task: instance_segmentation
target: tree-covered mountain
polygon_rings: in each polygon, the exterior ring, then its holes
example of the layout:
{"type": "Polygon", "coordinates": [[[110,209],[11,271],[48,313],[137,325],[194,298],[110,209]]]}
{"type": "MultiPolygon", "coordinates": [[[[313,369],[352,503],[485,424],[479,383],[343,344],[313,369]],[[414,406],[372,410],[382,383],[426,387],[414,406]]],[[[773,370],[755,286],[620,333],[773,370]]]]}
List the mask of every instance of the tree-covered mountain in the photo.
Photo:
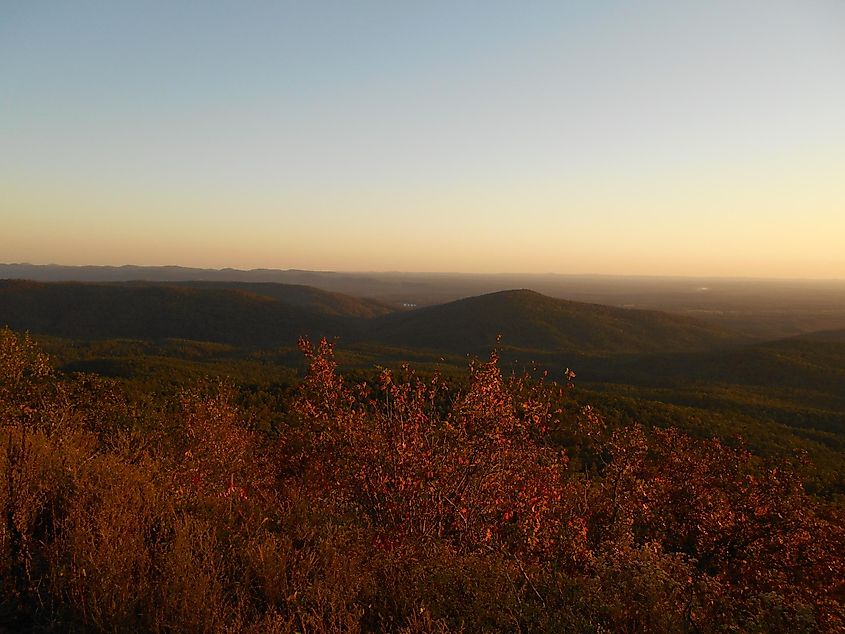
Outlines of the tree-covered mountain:
{"type": "Polygon", "coordinates": [[[282,302],[267,296],[236,289],[222,288],[195,288],[174,285],[128,284],[40,283],[14,280],[0,282],[0,323],[33,333],[80,339],[134,338],[139,339],[177,338],[252,346],[270,346],[292,343],[299,335],[332,336],[351,327],[352,322],[319,310],[282,302]]]}
{"type": "Polygon", "coordinates": [[[820,332],[766,342],[749,342],[707,324],[671,314],[557,300],[531,291],[507,291],[414,310],[390,311],[386,305],[296,285],[229,283],[43,283],[0,280],[0,324],[37,334],[62,370],[92,372],[126,380],[136,385],[177,384],[202,375],[227,376],[254,387],[288,383],[302,361],[294,345],[300,336],[337,338],[338,361],[364,378],[376,366],[394,367],[405,361],[424,372],[435,370],[452,376],[466,364],[466,353],[484,356],[496,345],[504,368],[518,373],[535,366],[557,375],[568,366],[577,372],[576,386],[585,393],[584,403],[598,406],[611,420],[675,426],[704,437],[743,434],[760,453],[778,454],[790,448],[805,448],[819,466],[818,489],[841,492],[845,425],[845,342],[841,331],[820,332]]]}
{"type": "Polygon", "coordinates": [[[528,290],[512,290],[499,292],[406,312],[388,315],[375,320],[375,331],[379,340],[390,343],[455,352],[478,352],[490,348],[501,334],[503,346],[514,349],[594,355],[654,352],[672,352],[702,350],[737,342],[741,339],[725,330],[687,318],[660,312],[628,309],[556,299],[528,290]]]}
{"type": "MultiPolygon", "coordinates": [[[[0,263],[0,279],[27,279],[44,282],[64,281],[125,283],[141,280],[155,283],[216,282],[235,287],[238,283],[300,285],[335,293],[374,299],[394,307],[406,305],[431,306],[508,289],[529,288],[547,296],[571,301],[666,312],[693,318],[737,332],[760,341],[817,331],[845,329],[845,280],[818,280],[549,274],[476,274],[408,272],[352,272],[264,269],[241,270],[232,268],[204,269],[173,266],[73,266],[0,263]]],[[[272,286],[268,285],[262,292],[272,292],[272,286]]]]}
{"type": "MultiPolygon", "coordinates": [[[[266,282],[212,281],[177,281],[169,284],[181,287],[201,289],[232,289],[277,300],[292,306],[297,306],[322,315],[341,317],[371,318],[395,312],[397,308],[381,301],[353,296],[343,293],[326,291],[312,286],[266,282]]],[[[145,281],[132,284],[148,285],[145,281]]]]}
{"type": "Polygon", "coordinates": [[[0,283],[0,323],[39,334],[84,339],[126,337],[142,339],[177,338],[255,346],[291,345],[300,335],[342,337],[348,341],[367,342],[456,353],[481,352],[494,345],[499,334],[509,349],[580,354],[607,354],[694,351],[737,342],[737,338],[726,331],[686,318],[658,312],[626,309],[554,299],[528,290],[506,291],[410,311],[393,312],[384,304],[300,286],[269,284],[238,284],[235,288],[214,283],[198,282],[175,284],[130,283],[120,284],[44,283],[5,280],[0,283]]]}

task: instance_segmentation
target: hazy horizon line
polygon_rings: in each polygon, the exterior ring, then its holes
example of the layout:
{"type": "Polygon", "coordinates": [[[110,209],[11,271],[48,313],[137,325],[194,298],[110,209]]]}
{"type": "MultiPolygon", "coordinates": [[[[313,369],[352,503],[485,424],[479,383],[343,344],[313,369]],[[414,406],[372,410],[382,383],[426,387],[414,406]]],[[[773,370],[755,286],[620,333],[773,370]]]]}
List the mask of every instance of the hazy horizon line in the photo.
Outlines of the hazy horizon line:
{"type": "Polygon", "coordinates": [[[845,282],[845,278],[837,277],[815,277],[797,276],[793,277],[771,276],[701,274],[692,275],[688,274],[573,273],[549,272],[514,272],[510,271],[490,272],[467,271],[381,270],[355,270],[264,267],[242,268],[231,266],[216,267],[212,266],[173,264],[64,264],[56,262],[43,263],[23,262],[0,262],[0,266],[60,267],[67,268],[97,268],[182,269],[219,272],[229,271],[243,273],[267,271],[272,272],[298,272],[345,275],[410,275],[488,277],[540,277],[664,279],[766,281],[845,282]]]}

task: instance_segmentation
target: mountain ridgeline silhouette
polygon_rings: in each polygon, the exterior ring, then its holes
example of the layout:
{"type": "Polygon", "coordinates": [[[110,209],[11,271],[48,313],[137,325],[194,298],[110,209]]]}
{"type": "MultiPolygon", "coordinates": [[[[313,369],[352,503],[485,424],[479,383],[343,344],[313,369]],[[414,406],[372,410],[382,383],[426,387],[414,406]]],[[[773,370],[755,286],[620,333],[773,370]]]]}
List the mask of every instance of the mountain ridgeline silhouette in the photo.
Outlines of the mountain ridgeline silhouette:
{"type": "MultiPolygon", "coordinates": [[[[493,274],[402,272],[352,272],[264,269],[203,269],[174,266],[73,266],[0,263],[0,279],[23,279],[41,282],[87,282],[124,284],[140,280],[156,284],[184,284],[195,286],[211,283],[272,296],[283,287],[281,301],[296,304],[290,286],[307,287],[354,298],[364,317],[376,316],[384,309],[373,305],[373,301],[394,307],[406,305],[433,306],[508,289],[528,288],[547,296],[579,302],[666,312],[699,320],[760,341],[779,339],[804,333],[845,329],[845,280],[817,280],[585,275],[563,274],[493,274]],[[360,306],[361,300],[370,306],[360,306]]],[[[325,307],[345,302],[339,296],[326,298],[325,307]]]]}
{"type": "Polygon", "coordinates": [[[597,355],[658,352],[685,352],[711,349],[738,341],[736,334],[688,318],[655,311],[635,310],[555,299],[527,290],[504,291],[414,310],[401,310],[380,302],[298,285],[246,283],[189,282],[177,283],[44,283],[8,279],[0,282],[0,324],[38,334],[78,339],[117,338],[154,339],[179,338],[256,347],[291,345],[300,335],[446,351],[454,353],[480,353],[491,348],[500,334],[504,348],[597,355]]]}
{"type": "Polygon", "coordinates": [[[590,354],[614,354],[656,352],[674,352],[704,350],[736,341],[736,336],[724,330],[688,318],[655,311],[628,309],[552,298],[530,290],[523,289],[497,292],[412,311],[384,316],[374,320],[380,340],[393,344],[453,351],[478,352],[487,348],[501,335],[503,347],[525,350],[590,354]]]}

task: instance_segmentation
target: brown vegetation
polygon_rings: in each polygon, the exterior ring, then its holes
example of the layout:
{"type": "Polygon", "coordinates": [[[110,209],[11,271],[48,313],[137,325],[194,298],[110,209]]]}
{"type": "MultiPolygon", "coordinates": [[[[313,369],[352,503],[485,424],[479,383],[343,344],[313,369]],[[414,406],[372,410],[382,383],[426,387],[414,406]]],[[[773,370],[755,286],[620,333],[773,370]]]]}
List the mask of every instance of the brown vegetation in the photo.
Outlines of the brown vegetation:
{"type": "Polygon", "coordinates": [[[41,630],[322,632],[327,631],[574,631],[836,631],[845,627],[842,580],[845,576],[845,534],[842,513],[805,494],[800,459],[765,463],[739,447],[641,427],[610,429],[588,408],[572,421],[557,408],[565,389],[553,383],[500,375],[496,356],[470,367],[468,385],[459,391],[441,380],[384,372],[370,384],[350,385],[336,372],[330,344],[300,342],[311,367],[296,396],[268,432],[261,411],[240,407],[235,387],[208,381],[172,397],[153,394],[131,400],[115,383],[90,375],[58,376],[28,338],[3,330],[0,341],[0,621],[12,627],[41,630]],[[572,438],[568,452],[554,439],[572,438]]]}

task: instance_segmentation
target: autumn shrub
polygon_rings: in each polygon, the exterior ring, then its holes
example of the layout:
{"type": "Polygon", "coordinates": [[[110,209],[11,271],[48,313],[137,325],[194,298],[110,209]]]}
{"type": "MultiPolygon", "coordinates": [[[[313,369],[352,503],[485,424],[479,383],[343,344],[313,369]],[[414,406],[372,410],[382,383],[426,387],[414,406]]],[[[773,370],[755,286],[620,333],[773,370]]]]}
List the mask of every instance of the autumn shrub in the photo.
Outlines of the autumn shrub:
{"type": "Polygon", "coordinates": [[[538,557],[555,549],[559,528],[569,510],[565,502],[567,459],[564,451],[541,441],[555,415],[548,399],[540,399],[541,392],[528,390],[521,379],[504,380],[494,354],[488,362],[470,367],[470,385],[464,393],[452,395],[439,377],[424,382],[408,371],[398,381],[390,371],[383,371],[374,390],[361,386],[348,387],[336,372],[330,345],[324,340],[316,351],[305,341],[301,346],[312,364],[296,407],[303,421],[302,432],[309,438],[309,478],[320,488],[331,488],[361,511],[378,531],[378,546],[387,550],[409,540],[446,539],[460,551],[503,548],[515,555],[538,557]],[[441,405],[445,400],[449,405],[445,412],[441,405]]]}
{"type": "Polygon", "coordinates": [[[17,630],[161,632],[598,632],[843,631],[845,538],[842,512],[805,493],[802,455],[764,462],[735,442],[693,439],[676,431],[633,426],[609,428],[593,409],[565,415],[560,407],[567,390],[548,380],[502,375],[496,355],[471,365],[465,384],[384,370],[367,382],[351,383],[337,371],[331,344],[300,342],[310,367],[294,398],[266,424],[266,408],[252,409],[231,383],[205,380],[169,396],[130,397],[118,382],[91,375],[57,375],[30,339],[2,329],[0,347],[0,624],[17,630]]]}
{"type": "Polygon", "coordinates": [[[841,624],[843,616],[838,598],[842,590],[841,573],[845,568],[845,538],[840,517],[826,516],[819,503],[804,492],[799,465],[794,459],[760,464],[746,450],[727,446],[719,440],[697,441],[674,430],[654,430],[647,435],[639,426],[613,432],[605,445],[606,464],[593,488],[590,523],[593,550],[617,558],[620,548],[651,546],[663,553],[682,556],[689,569],[687,619],[690,627],[703,623],[743,624],[749,628],[767,611],[760,606],[778,604],[782,620],[793,618],[796,629],[812,614],[814,627],[841,624]]]}

